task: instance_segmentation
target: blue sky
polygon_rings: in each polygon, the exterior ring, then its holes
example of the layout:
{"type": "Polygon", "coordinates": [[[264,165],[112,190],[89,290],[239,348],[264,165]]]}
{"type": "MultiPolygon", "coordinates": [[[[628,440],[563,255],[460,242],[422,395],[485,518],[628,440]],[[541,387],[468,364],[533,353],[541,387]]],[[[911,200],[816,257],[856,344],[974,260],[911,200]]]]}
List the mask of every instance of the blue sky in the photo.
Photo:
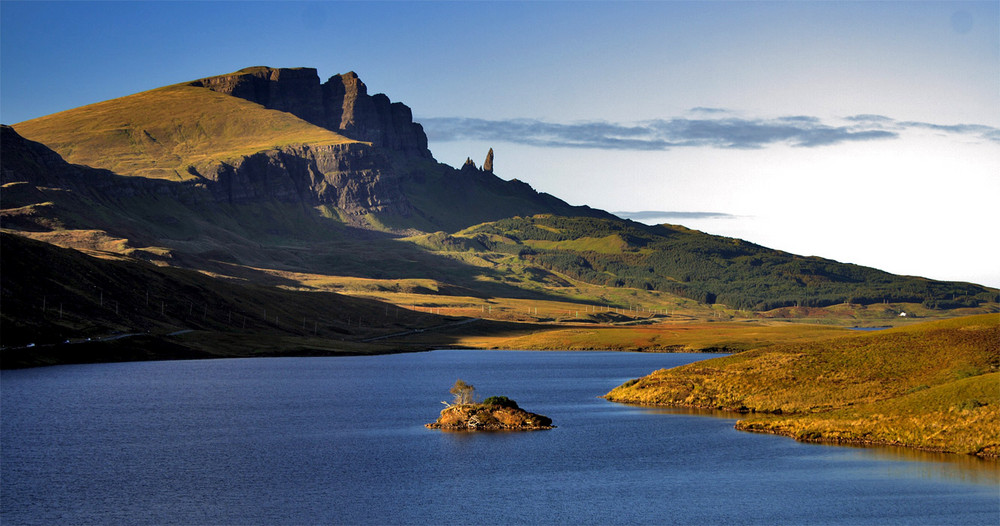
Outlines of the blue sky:
{"type": "Polygon", "coordinates": [[[493,146],[498,176],[520,179],[573,203],[620,211],[688,212],[665,219],[713,233],[735,236],[783,250],[879,267],[892,272],[1000,285],[997,203],[1000,191],[1000,3],[996,2],[244,2],[4,2],[0,3],[0,120],[7,124],[156,87],[257,65],[317,67],[322,78],[353,70],[375,91],[407,104],[426,126],[436,158],[457,166],[469,155],[479,163],[493,146]]]}

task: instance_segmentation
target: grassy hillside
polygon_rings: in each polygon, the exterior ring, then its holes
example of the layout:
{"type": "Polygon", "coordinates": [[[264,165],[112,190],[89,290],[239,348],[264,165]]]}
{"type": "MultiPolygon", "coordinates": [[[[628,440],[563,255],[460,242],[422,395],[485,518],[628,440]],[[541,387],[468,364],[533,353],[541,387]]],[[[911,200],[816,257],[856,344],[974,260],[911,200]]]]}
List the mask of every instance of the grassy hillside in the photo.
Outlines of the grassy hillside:
{"type": "Polygon", "coordinates": [[[714,236],[672,225],[651,226],[615,219],[541,215],[530,217],[516,217],[478,225],[461,231],[447,239],[436,240],[436,246],[428,241],[424,244],[446,252],[481,250],[515,255],[527,263],[597,285],[654,290],[675,294],[705,303],[721,303],[737,309],[769,310],[789,306],[821,307],[844,303],[869,304],[887,302],[923,303],[929,308],[962,308],[997,302],[997,290],[967,283],[945,282],[895,275],[874,269],[815,257],[803,257],[774,250],[737,239],[714,236]]]}
{"type": "Polygon", "coordinates": [[[0,366],[7,367],[50,363],[81,362],[150,357],[191,357],[384,352],[390,350],[363,341],[416,328],[424,329],[455,321],[449,318],[374,301],[324,292],[297,292],[237,280],[214,278],[195,271],[165,267],[104,253],[101,259],[3,232],[0,249],[0,289],[3,308],[0,317],[3,350],[0,356],[0,366]],[[120,334],[137,335],[126,339],[113,339],[120,334]]]}
{"type": "Polygon", "coordinates": [[[4,232],[0,237],[0,293],[1,368],[64,363],[183,358],[353,354],[427,349],[444,347],[565,349],[587,344],[592,348],[657,350],[743,348],[776,342],[822,339],[843,334],[844,329],[798,325],[763,326],[743,323],[697,324],[684,315],[660,320],[637,308],[617,314],[569,299],[555,300],[462,296],[463,291],[432,280],[381,280],[345,278],[243,268],[238,277],[214,277],[199,272],[159,266],[99,250],[89,251],[98,258],[4,232]],[[628,323],[658,322],[629,329],[628,323]],[[357,297],[334,294],[339,289],[357,297]]]}
{"type": "Polygon", "coordinates": [[[803,344],[778,345],[655,373],[619,386],[605,396],[612,401],[640,404],[716,408],[757,413],[737,426],[748,430],[778,432],[806,440],[891,444],[996,457],[1000,441],[1000,315],[991,314],[924,323],[864,335],[803,344]]]}
{"type": "Polygon", "coordinates": [[[25,138],[45,144],[71,163],[111,170],[118,174],[175,180],[192,179],[189,166],[201,172],[215,163],[291,144],[327,145],[354,142],[336,133],[308,123],[288,113],[267,109],[255,103],[199,87],[175,85],[82,107],[16,124],[14,128],[25,138]]]}
{"type": "Polygon", "coordinates": [[[860,334],[855,331],[839,327],[802,324],[771,325],[753,322],[707,322],[676,317],[657,319],[655,323],[628,325],[626,321],[589,325],[579,324],[542,330],[537,329],[528,334],[507,336],[507,338],[485,337],[477,339],[469,337],[463,340],[477,347],[524,349],[607,350],[686,352],[740,352],[778,343],[811,342],[860,334]]]}

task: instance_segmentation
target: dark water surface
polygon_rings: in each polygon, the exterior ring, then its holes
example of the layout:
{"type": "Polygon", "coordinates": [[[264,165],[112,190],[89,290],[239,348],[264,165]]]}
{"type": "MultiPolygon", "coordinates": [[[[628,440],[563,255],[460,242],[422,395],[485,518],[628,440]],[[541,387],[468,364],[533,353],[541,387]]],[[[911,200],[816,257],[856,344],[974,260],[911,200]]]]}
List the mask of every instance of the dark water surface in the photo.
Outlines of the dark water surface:
{"type": "Polygon", "coordinates": [[[702,355],[571,352],[438,351],[427,353],[351,358],[289,358],[76,365],[1,372],[0,379],[0,524],[502,524],[521,523],[608,524],[612,523],[695,524],[996,524],[1000,516],[1000,471],[994,463],[956,456],[801,444],[787,438],[736,432],[733,418],[622,406],[596,398],[625,380],[706,357],[702,355]],[[435,432],[422,426],[436,418],[452,384],[459,377],[476,386],[478,396],[507,395],[528,410],[550,416],[559,428],[549,431],[480,434],[435,432]]]}

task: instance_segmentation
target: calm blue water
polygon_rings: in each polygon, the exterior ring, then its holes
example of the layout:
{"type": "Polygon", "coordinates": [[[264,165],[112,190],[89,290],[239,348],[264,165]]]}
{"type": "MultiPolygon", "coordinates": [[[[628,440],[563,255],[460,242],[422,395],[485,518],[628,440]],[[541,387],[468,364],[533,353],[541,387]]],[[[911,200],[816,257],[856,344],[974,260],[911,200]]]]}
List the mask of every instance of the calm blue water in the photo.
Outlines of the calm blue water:
{"type": "Polygon", "coordinates": [[[614,405],[597,397],[622,382],[657,369],[704,359],[705,355],[578,352],[437,351],[430,353],[351,358],[290,358],[77,365],[2,372],[0,379],[0,521],[4,524],[475,524],[550,523],[903,524],[996,524],[1000,515],[1000,471],[995,464],[967,458],[801,444],[787,438],[736,432],[733,419],[614,405]],[[438,415],[451,385],[459,377],[476,386],[478,396],[507,395],[526,409],[550,416],[559,428],[549,431],[486,434],[444,433],[422,427],[438,415]]]}

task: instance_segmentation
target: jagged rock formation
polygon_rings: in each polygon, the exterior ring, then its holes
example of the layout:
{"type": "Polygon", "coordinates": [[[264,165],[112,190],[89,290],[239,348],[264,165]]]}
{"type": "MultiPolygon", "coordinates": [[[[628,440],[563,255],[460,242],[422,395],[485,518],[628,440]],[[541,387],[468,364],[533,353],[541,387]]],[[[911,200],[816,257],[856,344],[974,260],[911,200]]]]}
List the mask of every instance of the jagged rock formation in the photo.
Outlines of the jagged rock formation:
{"type": "Polygon", "coordinates": [[[450,406],[441,411],[439,418],[435,422],[424,425],[428,428],[457,431],[494,431],[517,430],[532,430],[553,429],[552,420],[545,416],[528,412],[520,408],[486,404],[462,404],[450,406]]]}
{"type": "Polygon", "coordinates": [[[333,76],[321,85],[315,68],[283,68],[253,67],[229,74],[192,81],[190,85],[199,86],[255,102],[268,108],[288,112],[306,121],[356,140],[370,142],[377,146],[409,156],[431,159],[426,136],[421,125],[413,122],[411,109],[402,103],[394,103],[384,94],[369,95],[366,86],[354,72],[333,76]]]}
{"type": "MultiPolygon", "coordinates": [[[[94,167],[87,175],[63,176],[56,185],[44,181],[53,175],[34,170],[31,177],[13,178],[55,188],[74,188],[103,202],[99,195],[116,198],[153,192],[186,203],[221,203],[250,206],[271,202],[300,204],[306,209],[322,206],[353,226],[405,233],[416,231],[459,230],[468,226],[505,217],[549,213],[574,216],[608,216],[604,212],[571,205],[516,180],[505,181],[477,167],[470,158],[460,170],[436,162],[427,149],[427,140],[420,125],[412,122],[410,109],[381,95],[368,96],[367,88],[354,73],[338,75],[321,84],[314,68],[279,69],[260,67],[166,87],[74,109],[16,124],[9,132],[35,142],[38,154],[61,166],[53,172],[66,172],[67,166],[94,167]]],[[[4,169],[20,154],[10,153],[4,140],[4,169]]],[[[76,217],[82,226],[100,216],[76,217]]]]}
{"type": "Polygon", "coordinates": [[[482,170],[487,173],[493,173],[494,153],[492,148],[490,148],[487,155],[482,167],[482,170]]]}

